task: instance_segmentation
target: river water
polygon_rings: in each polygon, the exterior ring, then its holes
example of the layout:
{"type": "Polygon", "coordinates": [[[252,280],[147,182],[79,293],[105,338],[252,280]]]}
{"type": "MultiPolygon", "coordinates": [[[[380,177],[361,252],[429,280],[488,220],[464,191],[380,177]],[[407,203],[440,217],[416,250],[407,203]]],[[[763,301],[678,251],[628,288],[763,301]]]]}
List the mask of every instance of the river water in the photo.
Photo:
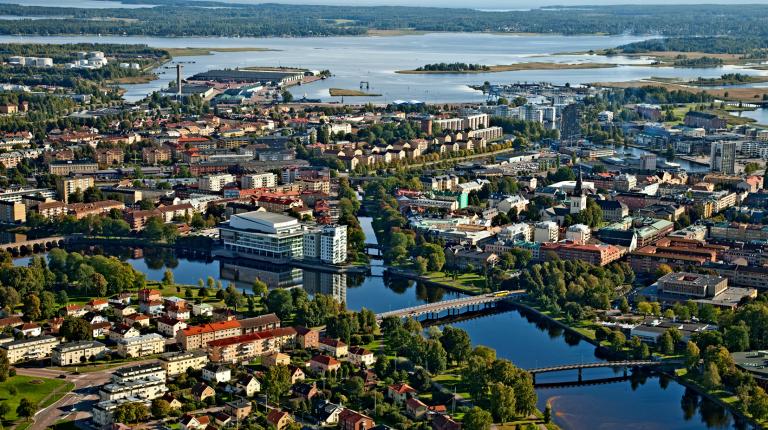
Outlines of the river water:
{"type": "MultiPolygon", "coordinates": [[[[320,98],[325,101],[341,101],[340,97],[329,97],[328,88],[358,89],[362,80],[370,84],[369,93],[381,93],[381,97],[346,97],[346,103],[387,103],[396,100],[418,100],[428,102],[478,102],[486,99],[482,93],[466,86],[490,81],[496,83],[547,81],[558,84],[633,80],[653,77],[671,77],[689,79],[700,77],[715,77],[738,70],[743,73],[759,74],[768,72],[741,69],[733,66],[691,69],[647,66],[648,59],[579,54],[559,55],[554,54],[584,52],[617,46],[646,38],[633,36],[590,36],[510,35],[463,33],[428,33],[430,34],[386,37],[270,38],[212,38],[198,37],[164,38],[159,37],[81,36],[58,37],[0,36],[0,43],[75,43],[86,42],[144,44],[154,47],[176,48],[189,47],[227,48],[248,47],[266,48],[272,51],[246,52],[216,52],[211,55],[176,58],[184,64],[183,77],[212,69],[251,66],[288,66],[319,70],[328,69],[335,75],[329,79],[290,89],[296,97],[320,98]],[[590,62],[624,64],[617,68],[587,69],[534,70],[511,72],[474,74],[398,75],[395,70],[412,69],[429,63],[460,62],[493,65],[532,61],[571,63],[590,62]]],[[[164,87],[175,78],[175,70],[159,68],[160,79],[146,84],[125,85],[126,99],[134,101],[164,87]]]]}
{"type": "MultiPolygon", "coordinates": [[[[636,375],[624,381],[584,386],[564,386],[538,389],[540,409],[550,400],[555,414],[555,422],[565,429],[673,429],[677,430],[710,429],[741,429],[730,413],[671,380],[653,375],[636,375]]],[[[457,293],[404,281],[398,281],[379,276],[383,270],[381,262],[375,260],[371,276],[353,276],[322,274],[298,269],[275,268],[253,263],[192,259],[175,255],[171,250],[101,250],[125,260],[152,280],[161,280],[166,269],[171,269],[177,283],[193,284],[210,276],[227,284],[231,282],[248,292],[256,276],[269,284],[270,288],[281,287],[305,288],[309,293],[333,294],[352,310],[366,308],[379,312],[459,297],[457,293]]],[[[533,316],[512,310],[454,323],[468,332],[474,345],[485,345],[497,350],[498,356],[509,359],[522,368],[599,361],[594,347],[533,316]]],[[[623,376],[609,369],[586,370],[583,378],[599,380],[623,376]]],[[[564,382],[577,380],[575,372],[540,376],[536,382],[564,382]]],[[[368,239],[374,237],[369,218],[360,218],[368,239]]],[[[14,264],[28,264],[29,258],[18,258],[14,264]]]]}

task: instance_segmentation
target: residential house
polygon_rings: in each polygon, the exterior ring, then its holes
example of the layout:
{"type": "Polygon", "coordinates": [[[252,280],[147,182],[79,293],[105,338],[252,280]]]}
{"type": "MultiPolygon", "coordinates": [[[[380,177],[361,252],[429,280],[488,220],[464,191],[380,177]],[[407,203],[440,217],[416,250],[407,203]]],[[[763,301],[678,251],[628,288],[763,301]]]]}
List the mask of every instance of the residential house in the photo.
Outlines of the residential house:
{"type": "Polygon", "coordinates": [[[254,376],[250,375],[246,375],[239,378],[236,384],[236,388],[243,393],[248,397],[254,396],[257,392],[261,391],[261,385],[259,381],[254,376]]]}
{"type": "Polygon", "coordinates": [[[326,338],[320,338],[319,340],[318,349],[322,352],[330,355],[336,358],[340,358],[345,357],[348,353],[348,348],[347,344],[338,339],[326,338]]]}
{"type": "Polygon", "coordinates": [[[266,419],[269,425],[275,428],[275,430],[283,430],[289,426],[293,421],[293,419],[289,413],[284,411],[281,411],[277,409],[274,409],[269,412],[266,419]]]}
{"type": "Polygon", "coordinates": [[[404,383],[397,383],[387,387],[387,398],[391,399],[397,404],[403,404],[408,398],[412,398],[416,397],[417,393],[415,389],[404,383]]]}
{"type": "Polygon", "coordinates": [[[202,369],[202,378],[207,381],[211,382],[220,383],[229,382],[231,379],[231,369],[228,367],[222,365],[218,365],[214,363],[210,363],[202,369]]]}
{"type": "Polygon", "coordinates": [[[337,360],[331,357],[324,355],[318,355],[311,358],[309,365],[310,369],[315,373],[319,374],[331,371],[336,371],[341,367],[341,363],[337,360]]]}
{"type": "Polygon", "coordinates": [[[372,429],[376,424],[372,418],[350,409],[344,409],[339,415],[339,430],[365,430],[372,429]]]}
{"type": "Polygon", "coordinates": [[[298,346],[305,349],[309,349],[318,348],[319,342],[319,330],[303,327],[296,327],[297,336],[296,341],[298,346]]]}
{"type": "Polygon", "coordinates": [[[210,386],[203,382],[201,382],[192,387],[191,393],[195,400],[200,401],[205,401],[207,398],[215,396],[215,390],[210,386]]]}
{"type": "Polygon", "coordinates": [[[349,347],[348,360],[355,365],[360,366],[370,367],[374,365],[377,360],[372,352],[360,347],[352,346],[354,347],[349,347]]]}

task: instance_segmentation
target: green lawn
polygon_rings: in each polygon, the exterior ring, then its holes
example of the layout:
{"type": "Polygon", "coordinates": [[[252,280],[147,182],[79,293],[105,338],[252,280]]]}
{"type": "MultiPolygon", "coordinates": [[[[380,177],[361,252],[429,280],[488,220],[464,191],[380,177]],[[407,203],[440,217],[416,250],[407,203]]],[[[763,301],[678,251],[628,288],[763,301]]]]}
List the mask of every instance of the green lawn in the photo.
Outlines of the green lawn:
{"type": "Polygon", "coordinates": [[[46,407],[52,404],[68,392],[74,388],[74,384],[65,380],[33,377],[17,375],[8,379],[0,384],[0,402],[7,404],[11,411],[4,419],[12,421],[17,419],[16,409],[22,398],[26,397],[41,409],[46,407]],[[16,391],[15,395],[10,394],[11,387],[15,387],[16,391]]]}
{"type": "Polygon", "coordinates": [[[466,273],[458,275],[455,280],[451,275],[441,272],[431,272],[423,275],[428,279],[433,282],[464,291],[470,294],[481,294],[485,285],[485,276],[475,273],[466,273]]]}

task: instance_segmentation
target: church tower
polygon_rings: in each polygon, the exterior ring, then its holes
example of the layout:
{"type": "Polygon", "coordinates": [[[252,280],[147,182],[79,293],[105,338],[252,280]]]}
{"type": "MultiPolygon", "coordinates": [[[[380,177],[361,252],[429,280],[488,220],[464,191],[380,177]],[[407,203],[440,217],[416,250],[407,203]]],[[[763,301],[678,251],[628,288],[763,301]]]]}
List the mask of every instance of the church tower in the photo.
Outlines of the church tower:
{"type": "Polygon", "coordinates": [[[583,189],[582,172],[581,168],[579,168],[579,173],[577,179],[576,184],[570,199],[570,214],[577,214],[586,209],[587,203],[587,197],[583,189]]]}

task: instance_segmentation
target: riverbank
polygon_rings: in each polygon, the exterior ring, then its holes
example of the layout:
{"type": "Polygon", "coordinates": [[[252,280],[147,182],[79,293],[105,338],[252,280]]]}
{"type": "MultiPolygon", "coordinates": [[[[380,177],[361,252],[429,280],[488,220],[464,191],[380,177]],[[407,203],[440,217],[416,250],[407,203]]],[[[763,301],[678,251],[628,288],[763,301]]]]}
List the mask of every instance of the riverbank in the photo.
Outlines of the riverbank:
{"type": "Polygon", "coordinates": [[[403,74],[476,74],[536,70],[570,70],[593,69],[614,68],[620,66],[620,64],[604,63],[565,63],[543,62],[525,62],[503,65],[492,65],[479,70],[420,70],[416,69],[406,70],[398,70],[394,73],[403,74]]]}

